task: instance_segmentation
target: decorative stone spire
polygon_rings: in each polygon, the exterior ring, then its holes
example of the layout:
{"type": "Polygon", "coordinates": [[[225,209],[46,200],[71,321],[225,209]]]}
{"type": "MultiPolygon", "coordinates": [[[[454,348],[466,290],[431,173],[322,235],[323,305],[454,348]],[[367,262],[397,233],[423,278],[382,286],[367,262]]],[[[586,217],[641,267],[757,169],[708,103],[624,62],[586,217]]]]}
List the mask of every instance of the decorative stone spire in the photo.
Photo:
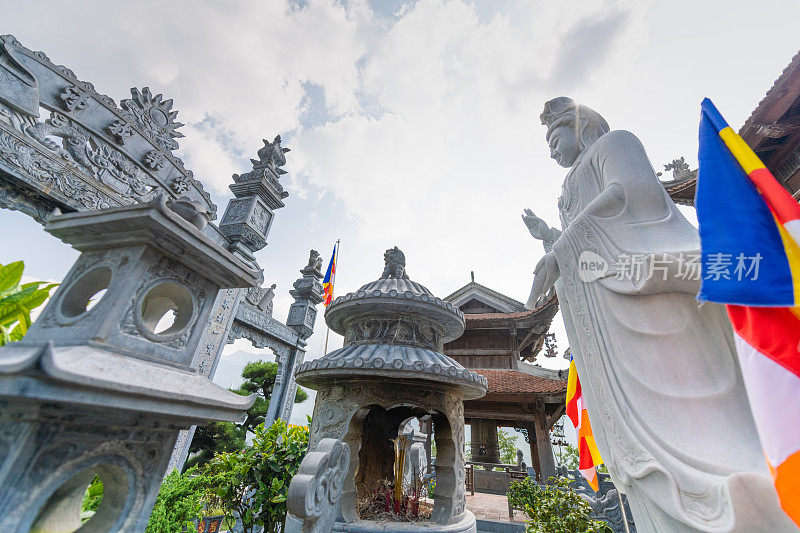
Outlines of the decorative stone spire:
{"type": "Polygon", "coordinates": [[[310,337],[313,332],[317,311],[315,306],[323,301],[321,280],[323,276],[321,271],[322,259],[316,250],[311,250],[308,264],[301,271],[302,277],[295,281],[290,292],[295,301],[290,308],[286,324],[293,329],[304,339],[310,337]]]}
{"type": "Polygon", "coordinates": [[[236,198],[230,201],[226,211],[219,225],[219,229],[231,242],[231,251],[252,261],[253,253],[265,247],[275,211],[285,205],[282,201],[288,196],[279,181],[279,176],[286,173],[281,167],[286,163],[285,153],[291,149],[281,147],[281,139],[279,134],[272,143],[264,140],[264,147],[258,150],[258,160],[252,159],[253,169],[247,173],[233,175],[234,183],[230,187],[236,198]]]}

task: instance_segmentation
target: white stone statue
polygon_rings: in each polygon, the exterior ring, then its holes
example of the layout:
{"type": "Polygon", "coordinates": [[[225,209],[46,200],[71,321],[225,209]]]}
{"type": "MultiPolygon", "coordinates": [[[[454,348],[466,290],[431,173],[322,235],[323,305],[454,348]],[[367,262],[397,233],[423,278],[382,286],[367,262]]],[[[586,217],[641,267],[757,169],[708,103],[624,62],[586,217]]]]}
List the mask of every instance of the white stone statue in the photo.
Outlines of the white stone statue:
{"type": "Polygon", "coordinates": [[[529,210],[522,216],[532,235],[544,243],[546,254],[537,266],[528,306],[532,307],[555,285],[572,352],[582,385],[596,442],[617,488],[628,495],[639,532],[713,532],[798,531],[780,508],[759,443],[735,355],[730,325],[721,307],[695,301],[700,279],[686,264],[699,249],[698,233],[678,210],[661,185],[638,138],[624,130],[610,131],[606,121],[596,112],[563,96],[547,102],[542,116],[553,159],[569,169],[558,202],[563,232],[551,228],[529,210]],[[631,258],[642,267],[638,274],[631,267],[631,258]]]}

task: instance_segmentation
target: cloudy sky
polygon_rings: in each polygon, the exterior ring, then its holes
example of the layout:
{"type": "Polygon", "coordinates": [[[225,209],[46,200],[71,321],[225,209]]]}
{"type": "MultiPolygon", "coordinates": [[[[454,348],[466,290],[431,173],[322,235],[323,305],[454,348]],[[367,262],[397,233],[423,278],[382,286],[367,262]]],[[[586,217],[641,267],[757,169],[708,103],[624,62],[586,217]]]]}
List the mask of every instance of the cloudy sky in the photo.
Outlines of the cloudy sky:
{"type": "MultiPolygon", "coordinates": [[[[565,171],[550,160],[538,116],[546,99],[565,94],[600,111],[614,129],[629,129],[641,138],[656,168],[681,155],[695,165],[699,102],[710,96],[733,126],[740,126],[797,50],[796,22],[800,17],[800,3],[788,1],[735,2],[661,1],[547,0],[291,1],[51,2],[0,0],[1,32],[14,34],[26,47],[42,51],[118,101],[129,96],[129,88],[146,86],[173,99],[184,129],[178,153],[210,191],[223,212],[232,173],[246,171],[262,140],[280,133],[291,150],[283,180],[290,194],[274,223],[269,244],[258,256],[269,283],[277,283],[276,317],[284,319],[291,299],[287,292],[313,247],[328,260],[335,239],[342,239],[337,294],[348,292],[381,274],[383,250],[396,244],[405,251],[410,276],[444,297],[467,282],[473,270],[477,281],[524,302],[528,295],[534,266],[542,252],[519,219],[524,207],[557,224],[556,200],[565,171]]],[[[1,212],[0,262],[25,259],[29,277],[61,280],[76,254],[19,213],[1,212]]],[[[235,351],[255,351],[241,341],[227,348],[219,379],[226,386],[249,356],[235,351]]],[[[325,325],[319,324],[307,358],[321,356],[325,325]]],[[[310,402],[294,416],[299,421],[311,407],[310,402]]],[[[342,339],[332,335],[331,346],[340,347],[342,339]]],[[[560,349],[567,348],[559,323],[560,349]]]]}

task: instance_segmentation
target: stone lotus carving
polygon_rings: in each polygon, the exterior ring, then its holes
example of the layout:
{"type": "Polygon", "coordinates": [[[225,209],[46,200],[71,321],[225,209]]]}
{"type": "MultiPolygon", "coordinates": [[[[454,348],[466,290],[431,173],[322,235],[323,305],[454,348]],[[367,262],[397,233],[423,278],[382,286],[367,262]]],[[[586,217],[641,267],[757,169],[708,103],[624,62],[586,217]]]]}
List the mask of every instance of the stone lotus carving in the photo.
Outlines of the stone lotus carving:
{"type": "Polygon", "coordinates": [[[336,517],[336,505],[341,498],[344,479],[350,465],[350,446],[338,439],[325,438],[321,440],[316,448],[305,456],[296,475],[292,478],[287,497],[288,512],[285,533],[328,533],[332,528],[333,522],[336,517]]]}
{"type": "Polygon", "coordinates": [[[143,87],[141,91],[135,88],[131,88],[132,99],[123,99],[120,104],[127,119],[134,121],[157,144],[162,148],[169,151],[176,150],[179,146],[175,138],[185,137],[182,133],[177,131],[183,124],[176,121],[177,111],[172,111],[173,100],[163,100],[162,94],[153,95],[148,87],[143,87]]]}

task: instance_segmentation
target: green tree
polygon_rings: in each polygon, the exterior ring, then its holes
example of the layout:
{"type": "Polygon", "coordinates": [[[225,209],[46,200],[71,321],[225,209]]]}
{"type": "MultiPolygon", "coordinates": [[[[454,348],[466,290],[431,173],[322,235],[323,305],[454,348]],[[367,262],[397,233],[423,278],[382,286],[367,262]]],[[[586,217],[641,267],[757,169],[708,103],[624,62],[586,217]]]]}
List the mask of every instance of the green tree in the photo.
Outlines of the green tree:
{"type": "MultiPolygon", "coordinates": [[[[243,423],[238,425],[228,422],[212,422],[204,426],[198,426],[189,449],[190,457],[186,464],[186,468],[205,464],[217,453],[238,451],[244,448],[248,432],[252,434],[257,426],[264,423],[273,386],[277,375],[278,364],[259,360],[246,364],[241,375],[244,381],[237,389],[230,389],[238,394],[244,395],[257,394],[256,400],[252,407],[248,410],[246,418],[243,423]]],[[[309,397],[304,390],[298,387],[294,399],[295,403],[301,403],[309,397]]]]}
{"type": "MultiPolygon", "coordinates": [[[[559,465],[566,467],[569,470],[577,470],[579,467],[579,453],[578,449],[570,444],[567,444],[564,448],[559,450],[555,455],[559,465]]],[[[596,465],[597,472],[602,473],[607,473],[607,467],[603,464],[596,465]]]]}
{"type": "Polygon", "coordinates": [[[33,282],[20,285],[21,278],[24,270],[24,264],[21,260],[7,265],[0,265],[0,346],[4,345],[9,342],[20,340],[25,334],[32,323],[30,316],[31,311],[43,304],[50,294],[50,290],[57,285],[43,282],[33,282]]]}
{"type": "Polygon", "coordinates": [[[286,497],[291,479],[296,473],[308,446],[308,428],[296,426],[289,427],[283,420],[278,420],[271,427],[257,426],[252,445],[234,453],[219,453],[207,464],[204,471],[209,499],[215,506],[219,506],[228,518],[241,517],[245,533],[251,533],[255,525],[260,525],[270,532],[278,531],[286,516],[286,497]]]}
{"type": "Polygon", "coordinates": [[[95,475],[83,496],[81,507],[81,516],[82,524],[93,517],[103,500],[104,490],[102,481],[98,475],[95,475]]]}
{"type": "Polygon", "coordinates": [[[570,444],[565,445],[567,446],[560,447],[556,453],[556,457],[558,464],[570,470],[577,470],[579,465],[579,454],[578,449],[570,444]]]}
{"type": "Polygon", "coordinates": [[[228,452],[234,452],[245,447],[246,441],[246,433],[245,429],[233,423],[212,421],[206,425],[197,427],[189,450],[191,455],[185,465],[185,469],[205,464],[217,453],[228,452]]]}
{"type": "Polygon", "coordinates": [[[550,477],[548,485],[539,485],[530,478],[512,482],[508,493],[509,503],[515,508],[523,508],[528,519],[526,525],[526,533],[572,533],[577,532],[600,533],[610,533],[611,530],[606,523],[591,518],[591,506],[572,490],[567,479],[550,477]]]}
{"type": "Polygon", "coordinates": [[[502,430],[497,431],[500,454],[500,462],[504,464],[516,464],[517,460],[516,458],[517,446],[515,435],[513,433],[502,430]]]}
{"type": "MultiPolygon", "coordinates": [[[[256,394],[257,398],[252,407],[248,410],[246,419],[241,425],[247,432],[253,432],[255,427],[264,423],[267,412],[272,390],[277,376],[278,367],[277,363],[260,360],[246,364],[241,375],[244,381],[234,392],[244,395],[256,394]]],[[[294,403],[301,403],[307,399],[308,395],[302,388],[298,387],[294,399],[294,403]]]]}

